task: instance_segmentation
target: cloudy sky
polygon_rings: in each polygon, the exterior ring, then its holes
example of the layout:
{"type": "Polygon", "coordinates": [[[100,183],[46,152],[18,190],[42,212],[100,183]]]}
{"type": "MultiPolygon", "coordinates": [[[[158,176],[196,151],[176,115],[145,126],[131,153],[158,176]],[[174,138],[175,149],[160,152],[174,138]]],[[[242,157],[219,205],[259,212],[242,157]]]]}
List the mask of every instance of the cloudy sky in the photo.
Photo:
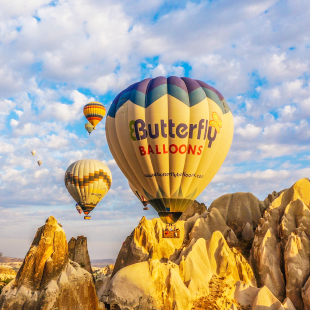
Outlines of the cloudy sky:
{"type": "Polygon", "coordinates": [[[46,218],[52,214],[62,224],[69,240],[72,236],[84,235],[88,237],[91,259],[115,258],[124,239],[136,227],[143,214],[152,219],[157,215],[155,211],[142,211],[142,207],[130,190],[127,182],[117,166],[108,148],[105,136],[105,120],[98,125],[95,132],[88,136],[84,128],[83,106],[90,100],[100,101],[108,108],[116,95],[129,85],[148,77],[176,75],[186,76],[207,82],[222,93],[231,107],[234,116],[235,130],[233,143],[224,165],[210,184],[196,200],[209,204],[216,198],[226,193],[251,192],[262,200],[273,191],[289,187],[300,178],[309,177],[310,149],[310,89],[309,85],[310,49],[310,3],[306,0],[225,0],[195,1],[131,0],[18,0],[12,1],[0,0],[0,174],[0,252],[12,257],[24,257],[38,227],[43,225],[46,218]],[[70,163],[83,158],[99,159],[107,163],[113,173],[113,183],[109,193],[93,212],[91,221],[85,221],[75,211],[75,203],[64,186],[64,173],[70,163]],[[40,168],[35,162],[39,159],[44,162],[40,168]],[[33,157],[30,152],[33,148],[38,153],[33,157]]]}

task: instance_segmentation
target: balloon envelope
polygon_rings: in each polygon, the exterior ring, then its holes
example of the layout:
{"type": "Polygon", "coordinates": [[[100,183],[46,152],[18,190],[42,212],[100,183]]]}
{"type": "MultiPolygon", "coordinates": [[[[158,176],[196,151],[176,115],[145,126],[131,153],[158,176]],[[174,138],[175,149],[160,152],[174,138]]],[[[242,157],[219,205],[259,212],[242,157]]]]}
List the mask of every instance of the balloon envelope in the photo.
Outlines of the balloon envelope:
{"type": "Polygon", "coordinates": [[[106,110],[102,103],[98,102],[91,102],[85,105],[83,110],[84,114],[87,119],[94,127],[95,128],[98,123],[102,120],[106,113],[106,110]]]}
{"type": "Polygon", "coordinates": [[[83,212],[81,207],[80,207],[78,203],[76,203],[76,209],[80,215],[82,212],[83,212]]]}
{"type": "Polygon", "coordinates": [[[89,214],[96,206],[102,199],[106,194],[110,188],[112,181],[112,175],[110,170],[105,164],[98,160],[87,159],[83,159],[75,162],[69,166],[67,170],[66,170],[64,182],[67,189],[70,194],[77,203],[82,209],[85,214],[89,214]]]}
{"type": "Polygon", "coordinates": [[[89,122],[88,121],[85,125],[85,129],[87,130],[89,134],[94,130],[94,126],[89,122]]]}
{"type": "Polygon", "coordinates": [[[40,160],[36,162],[39,164],[37,165],[41,166],[42,165],[42,161],[40,160]]]}
{"type": "Polygon", "coordinates": [[[138,189],[134,187],[134,185],[129,182],[129,186],[130,188],[133,192],[143,205],[144,206],[145,206],[149,203],[148,202],[143,195],[139,193],[138,189]]]}
{"type": "Polygon", "coordinates": [[[138,189],[139,193],[143,193],[148,202],[155,208],[164,223],[175,223],[193,200],[202,192],[212,179],[222,164],[229,150],[233,136],[233,119],[231,111],[224,98],[216,89],[201,81],[188,78],[180,78],[172,76],[168,78],[160,77],[153,79],[146,79],[130,86],[119,94],[114,100],[110,107],[106,121],[106,133],[109,147],[116,162],[130,183],[138,189]]]}
{"type": "Polygon", "coordinates": [[[31,153],[33,156],[37,153],[36,152],[35,150],[32,150],[31,153]]]}

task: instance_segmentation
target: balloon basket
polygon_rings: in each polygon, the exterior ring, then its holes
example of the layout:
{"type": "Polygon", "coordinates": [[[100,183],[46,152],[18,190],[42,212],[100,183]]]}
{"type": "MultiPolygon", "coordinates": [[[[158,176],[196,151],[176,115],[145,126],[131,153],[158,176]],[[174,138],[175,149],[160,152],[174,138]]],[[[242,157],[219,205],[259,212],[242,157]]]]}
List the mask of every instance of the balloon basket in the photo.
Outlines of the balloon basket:
{"type": "Polygon", "coordinates": [[[180,238],[180,230],[174,225],[166,225],[166,228],[164,229],[162,229],[162,238],[180,238]]]}
{"type": "Polygon", "coordinates": [[[84,216],[84,220],[90,220],[91,218],[91,216],[84,216]]]}
{"type": "Polygon", "coordinates": [[[143,207],[143,210],[149,210],[149,208],[147,207],[143,207]]]}

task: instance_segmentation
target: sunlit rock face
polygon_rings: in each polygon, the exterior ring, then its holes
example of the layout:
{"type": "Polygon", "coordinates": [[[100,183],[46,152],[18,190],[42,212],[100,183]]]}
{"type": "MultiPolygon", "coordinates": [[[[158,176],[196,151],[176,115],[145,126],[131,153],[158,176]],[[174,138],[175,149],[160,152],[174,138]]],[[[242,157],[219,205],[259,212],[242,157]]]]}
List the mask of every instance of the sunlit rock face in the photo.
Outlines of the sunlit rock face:
{"type": "Polygon", "coordinates": [[[76,240],[73,236],[68,243],[69,259],[78,263],[79,265],[90,273],[92,273],[92,271],[90,259],[88,251],[87,242],[87,238],[83,236],[78,236],[76,240]]]}
{"type": "Polygon", "coordinates": [[[282,304],[271,292],[267,287],[257,288],[254,274],[251,267],[241,253],[234,248],[230,248],[221,232],[216,230],[208,241],[201,238],[187,247],[174,262],[170,261],[162,262],[157,258],[142,262],[132,264],[119,270],[107,285],[101,297],[102,301],[118,309],[136,310],[151,309],[171,310],[176,309],[188,310],[193,309],[253,309],[262,310],[269,309],[282,310],[287,309],[296,310],[291,301],[288,297],[282,304]]]}
{"type": "Polygon", "coordinates": [[[310,273],[309,265],[310,245],[310,181],[307,179],[301,179],[290,188],[281,193],[279,197],[273,200],[269,207],[264,213],[263,217],[260,221],[255,233],[255,237],[252,247],[250,260],[257,278],[259,286],[266,285],[273,294],[282,302],[287,296],[291,301],[297,310],[309,309],[309,286],[308,281],[310,273]]]}
{"type": "Polygon", "coordinates": [[[211,238],[207,241],[201,238],[187,248],[178,258],[175,263],[169,260],[168,262],[161,262],[159,258],[151,259],[122,268],[112,279],[105,290],[105,295],[101,298],[106,303],[119,305],[121,309],[164,309],[191,309],[195,300],[210,293],[209,282],[215,277],[220,279],[224,278],[229,288],[229,297],[231,297],[228,303],[233,304],[233,295],[236,282],[241,280],[250,285],[255,285],[256,281],[250,266],[238,251],[230,249],[225,240],[221,232],[217,231],[212,234],[211,238]]]}
{"type": "Polygon", "coordinates": [[[261,214],[263,210],[263,206],[257,197],[250,193],[235,193],[233,194],[227,194],[220,197],[213,201],[210,206],[209,211],[215,208],[219,211],[227,225],[232,228],[238,238],[242,235],[243,230],[247,223],[252,227],[252,229],[257,227],[261,214]]]}
{"type": "Polygon", "coordinates": [[[78,264],[68,259],[68,246],[65,234],[63,230],[54,217],[50,216],[47,220],[45,225],[39,228],[33,242],[15,279],[9,285],[5,286],[0,297],[0,309],[7,310],[27,310],[40,309],[44,310],[57,308],[66,310],[77,309],[81,310],[88,309],[90,310],[105,309],[99,304],[92,275],[89,273],[78,264]]]}

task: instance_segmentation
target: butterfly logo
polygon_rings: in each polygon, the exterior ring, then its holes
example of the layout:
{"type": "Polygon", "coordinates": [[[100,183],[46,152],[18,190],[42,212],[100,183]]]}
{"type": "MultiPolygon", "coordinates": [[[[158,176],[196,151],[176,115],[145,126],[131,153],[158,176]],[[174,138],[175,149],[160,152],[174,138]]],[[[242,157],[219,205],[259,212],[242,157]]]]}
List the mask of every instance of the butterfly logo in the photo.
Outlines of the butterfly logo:
{"type": "Polygon", "coordinates": [[[213,120],[210,120],[209,123],[210,126],[215,128],[218,134],[219,132],[220,134],[220,128],[222,128],[222,121],[218,114],[215,112],[213,112],[212,115],[213,120]]]}

